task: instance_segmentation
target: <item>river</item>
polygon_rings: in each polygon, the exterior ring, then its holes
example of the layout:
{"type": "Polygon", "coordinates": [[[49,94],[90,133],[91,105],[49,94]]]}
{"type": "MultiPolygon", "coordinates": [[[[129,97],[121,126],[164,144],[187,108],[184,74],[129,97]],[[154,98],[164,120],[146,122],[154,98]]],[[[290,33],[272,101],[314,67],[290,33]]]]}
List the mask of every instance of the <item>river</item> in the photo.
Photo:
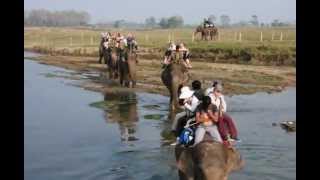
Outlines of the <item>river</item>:
{"type": "MultiPolygon", "coordinates": [[[[73,85],[83,81],[65,78],[65,76],[74,75],[76,71],[40,64],[25,57],[24,64],[24,176],[26,180],[98,180],[102,179],[113,180],[121,179],[140,180],[155,180],[178,179],[177,170],[175,166],[174,147],[168,145],[168,132],[170,125],[168,118],[168,97],[147,93],[110,93],[104,94],[86,90],[73,85]]],[[[230,175],[230,180],[258,180],[266,179],[288,180],[296,179],[296,134],[286,132],[278,126],[272,126],[272,124],[287,120],[296,120],[296,88],[289,88],[282,92],[273,94],[263,93],[258,93],[251,95],[239,95],[226,98],[229,113],[234,119],[237,125],[242,142],[237,146],[246,162],[245,168],[230,175]]]]}

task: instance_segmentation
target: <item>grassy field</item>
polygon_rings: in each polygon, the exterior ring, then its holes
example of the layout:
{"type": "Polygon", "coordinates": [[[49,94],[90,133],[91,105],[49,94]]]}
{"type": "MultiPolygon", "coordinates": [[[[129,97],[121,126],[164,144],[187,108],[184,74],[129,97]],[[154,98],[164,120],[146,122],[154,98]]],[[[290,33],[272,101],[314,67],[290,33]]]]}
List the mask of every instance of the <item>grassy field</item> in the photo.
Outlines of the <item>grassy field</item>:
{"type": "MultiPolygon", "coordinates": [[[[286,65],[295,66],[296,48],[296,43],[295,39],[296,31],[292,28],[235,28],[219,29],[220,39],[216,41],[200,41],[200,33],[192,39],[194,29],[167,29],[145,30],[132,30],[140,46],[140,57],[147,59],[157,59],[162,58],[164,50],[165,50],[170,39],[176,42],[185,42],[192,53],[192,59],[198,61],[214,62],[233,63],[240,63],[260,65],[286,65]],[[241,41],[238,39],[241,31],[241,41]],[[280,40],[282,33],[282,42],[280,40]],[[262,34],[262,42],[261,39],[261,32],[262,34]]],[[[124,34],[128,34],[128,30],[114,29],[98,29],[100,30],[81,28],[68,28],[26,27],[24,34],[24,43],[25,49],[31,49],[46,53],[54,52],[65,55],[88,56],[97,56],[98,52],[98,47],[101,32],[109,31],[114,32],[119,31],[124,34]]]]}

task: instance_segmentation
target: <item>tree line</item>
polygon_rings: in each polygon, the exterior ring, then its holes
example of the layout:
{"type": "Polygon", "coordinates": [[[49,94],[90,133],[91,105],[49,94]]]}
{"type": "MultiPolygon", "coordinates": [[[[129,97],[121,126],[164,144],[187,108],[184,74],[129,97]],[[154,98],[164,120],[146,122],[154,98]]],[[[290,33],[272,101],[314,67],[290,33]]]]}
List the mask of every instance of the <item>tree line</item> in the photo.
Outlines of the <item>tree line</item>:
{"type": "Polygon", "coordinates": [[[84,11],[67,10],[59,11],[51,11],[43,9],[34,9],[36,10],[31,10],[29,11],[25,10],[24,13],[24,24],[28,26],[75,26],[86,25],[88,24],[90,20],[90,14],[84,11]]]}
{"type": "MultiPolygon", "coordinates": [[[[203,17],[209,20],[215,24],[217,24],[222,27],[241,26],[250,26],[263,27],[267,26],[276,27],[286,26],[295,25],[295,24],[283,22],[277,19],[273,20],[270,24],[260,22],[257,15],[252,15],[250,19],[246,21],[242,21],[233,23],[231,23],[231,18],[229,15],[223,14],[219,17],[220,22],[216,21],[219,19],[216,16],[211,14],[207,17],[203,17]]],[[[167,18],[161,18],[158,22],[155,17],[152,16],[145,19],[145,26],[153,28],[157,27],[164,28],[173,28],[180,27],[184,26],[184,22],[183,17],[179,16],[174,16],[167,18]]],[[[199,22],[199,24],[201,23],[203,22],[199,22]]]]}

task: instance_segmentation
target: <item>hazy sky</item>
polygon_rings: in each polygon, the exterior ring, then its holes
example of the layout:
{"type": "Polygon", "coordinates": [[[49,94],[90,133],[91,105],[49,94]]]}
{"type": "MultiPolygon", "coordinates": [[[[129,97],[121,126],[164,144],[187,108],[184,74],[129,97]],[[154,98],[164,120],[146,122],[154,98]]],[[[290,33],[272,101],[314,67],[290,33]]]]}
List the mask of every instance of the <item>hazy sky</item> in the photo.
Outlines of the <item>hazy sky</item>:
{"type": "Polygon", "coordinates": [[[217,17],[223,14],[226,14],[230,16],[233,23],[241,20],[249,20],[252,14],[256,14],[261,22],[270,22],[274,19],[279,19],[285,21],[292,21],[296,19],[296,0],[24,0],[24,7],[26,10],[42,8],[52,10],[67,10],[71,9],[78,10],[84,10],[91,14],[92,22],[103,21],[108,21],[122,19],[139,22],[144,22],[146,17],[153,16],[157,18],[168,17],[174,15],[179,15],[183,16],[185,23],[200,23],[205,16],[206,18],[209,14],[213,14],[217,17]]]}

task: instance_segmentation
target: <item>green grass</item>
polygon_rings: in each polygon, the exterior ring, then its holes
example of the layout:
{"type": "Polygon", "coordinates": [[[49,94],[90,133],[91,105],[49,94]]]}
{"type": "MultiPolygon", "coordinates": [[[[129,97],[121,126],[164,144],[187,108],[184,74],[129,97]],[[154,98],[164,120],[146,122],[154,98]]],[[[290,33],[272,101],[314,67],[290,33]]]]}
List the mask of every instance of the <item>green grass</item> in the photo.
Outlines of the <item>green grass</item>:
{"type": "MultiPolygon", "coordinates": [[[[194,41],[192,41],[192,36],[194,29],[186,28],[182,29],[167,29],[145,30],[134,30],[132,31],[136,38],[140,47],[149,53],[144,54],[140,57],[148,59],[158,59],[163,56],[163,53],[167,47],[170,38],[177,42],[184,42],[191,51],[193,59],[204,59],[215,62],[225,62],[240,63],[280,65],[295,65],[296,47],[296,33],[295,29],[289,28],[233,28],[219,29],[220,40],[214,41],[203,41],[199,40],[200,34],[196,36],[194,41]],[[239,31],[242,35],[242,41],[235,40],[235,33],[237,33],[239,39],[239,31]],[[260,33],[263,32],[263,41],[260,43],[260,33]],[[281,31],[283,35],[283,40],[279,42],[281,31]],[[272,34],[274,34],[274,39],[272,42],[272,34]]],[[[60,54],[71,55],[80,55],[97,56],[98,52],[98,47],[100,40],[100,34],[102,30],[66,28],[29,27],[25,28],[24,39],[24,45],[26,49],[32,49],[36,48],[41,49],[45,52],[59,51],[60,54]]],[[[124,34],[128,34],[129,30],[109,29],[103,30],[114,32],[119,31],[124,34]]]]}

